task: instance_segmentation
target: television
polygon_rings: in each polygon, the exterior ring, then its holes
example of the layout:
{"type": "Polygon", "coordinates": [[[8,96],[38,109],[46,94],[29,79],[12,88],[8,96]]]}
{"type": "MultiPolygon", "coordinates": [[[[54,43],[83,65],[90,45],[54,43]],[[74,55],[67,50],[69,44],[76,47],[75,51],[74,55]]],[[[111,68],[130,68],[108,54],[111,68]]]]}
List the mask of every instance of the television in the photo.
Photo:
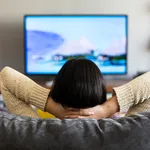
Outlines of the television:
{"type": "Polygon", "coordinates": [[[24,42],[25,64],[25,73],[28,75],[56,75],[61,68],[67,60],[74,58],[83,58],[88,59],[94,62],[98,66],[101,71],[103,75],[119,75],[127,73],[127,60],[128,26],[128,19],[127,15],[25,15],[24,18],[24,42]]]}

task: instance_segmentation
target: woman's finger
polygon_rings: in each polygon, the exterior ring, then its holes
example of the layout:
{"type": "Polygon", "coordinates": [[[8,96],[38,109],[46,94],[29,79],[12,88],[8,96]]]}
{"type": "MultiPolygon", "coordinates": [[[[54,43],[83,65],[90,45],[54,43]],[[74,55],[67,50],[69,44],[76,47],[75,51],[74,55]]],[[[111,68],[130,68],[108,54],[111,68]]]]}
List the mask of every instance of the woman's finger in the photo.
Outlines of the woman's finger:
{"type": "Polygon", "coordinates": [[[73,111],[80,111],[80,109],[78,108],[65,108],[66,110],[73,111]]]}
{"type": "Polygon", "coordinates": [[[90,108],[83,109],[73,108],[65,108],[67,114],[70,115],[74,115],[87,116],[95,114],[94,113],[93,110],[92,112],[90,108]]]}
{"type": "Polygon", "coordinates": [[[69,119],[82,118],[95,118],[91,115],[87,116],[73,115],[69,115],[64,117],[66,118],[64,119],[69,119]]]}
{"type": "Polygon", "coordinates": [[[81,111],[66,111],[66,115],[75,115],[86,116],[93,115],[95,113],[83,110],[79,110],[81,111]]]}
{"type": "Polygon", "coordinates": [[[89,108],[85,109],[80,109],[80,115],[83,116],[94,115],[94,111],[93,113],[89,108]]]}
{"type": "Polygon", "coordinates": [[[64,119],[70,119],[79,118],[79,115],[68,115],[64,117],[66,118],[64,119]]]}
{"type": "Polygon", "coordinates": [[[66,116],[71,115],[80,115],[80,111],[66,111],[66,114],[65,112],[66,116]]]}

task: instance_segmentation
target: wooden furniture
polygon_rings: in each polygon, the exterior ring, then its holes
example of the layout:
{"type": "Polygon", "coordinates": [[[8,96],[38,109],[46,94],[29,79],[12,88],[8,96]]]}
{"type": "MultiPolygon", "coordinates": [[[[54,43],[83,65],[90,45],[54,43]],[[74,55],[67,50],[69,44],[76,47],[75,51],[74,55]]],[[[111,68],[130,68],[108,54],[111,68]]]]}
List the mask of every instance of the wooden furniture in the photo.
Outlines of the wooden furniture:
{"type": "MultiPolygon", "coordinates": [[[[115,79],[111,80],[113,79],[109,79],[107,80],[106,81],[106,88],[108,93],[111,93],[113,89],[113,87],[116,87],[124,84],[130,81],[128,80],[130,79],[123,79],[125,80],[121,79],[119,80],[115,79]]],[[[37,83],[45,87],[50,89],[50,86],[48,86],[43,82],[39,82],[37,83]]]]}
{"type": "Polygon", "coordinates": [[[131,80],[127,79],[122,79],[118,80],[116,79],[112,80],[108,79],[107,81],[106,79],[106,86],[108,94],[110,92],[112,92],[114,86],[115,87],[120,86],[124,84],[125,84],[131,80]]]}

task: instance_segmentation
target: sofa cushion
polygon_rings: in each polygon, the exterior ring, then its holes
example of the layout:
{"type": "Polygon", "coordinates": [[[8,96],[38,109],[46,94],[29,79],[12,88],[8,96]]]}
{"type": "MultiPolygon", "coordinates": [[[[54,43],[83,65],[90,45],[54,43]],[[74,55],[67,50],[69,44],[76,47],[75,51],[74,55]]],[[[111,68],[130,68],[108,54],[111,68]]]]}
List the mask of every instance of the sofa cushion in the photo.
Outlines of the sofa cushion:
{"type": "Polygon", "coordinates": [[[12,150],[16,149],[25,150],[34,150],[32,149],[39,150],[145,150],[150,149],[150,113],[142,113],[131,117],[127,117],[121,118],[117,120],[109,119],[103,119],[99,120],[91,119],[69,119],[65,120],[53,119],[36,119],[28,117],[21,117],[6,113],[1,111],[0,116],[0,150],[12,150]]]}

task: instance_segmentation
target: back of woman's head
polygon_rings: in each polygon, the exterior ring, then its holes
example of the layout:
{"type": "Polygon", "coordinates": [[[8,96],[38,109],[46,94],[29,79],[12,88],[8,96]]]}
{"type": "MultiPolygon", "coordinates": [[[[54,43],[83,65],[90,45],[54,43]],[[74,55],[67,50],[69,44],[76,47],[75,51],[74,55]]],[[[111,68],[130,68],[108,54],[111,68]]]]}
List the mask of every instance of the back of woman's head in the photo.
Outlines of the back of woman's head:
{"type": "Polygon", "coordinates": [[[106,90],[104,80],[101,73],[99,69],[92,61],[85,59],[72,59],[68,61],[67,61],[61,69],[55,79],[51,90],[50,95],[54,101],[61,103],[64,106],[72,107],[77,108],[84,108],[96,106],[96,105],[104,103],[106,100],[106,90]]]}

